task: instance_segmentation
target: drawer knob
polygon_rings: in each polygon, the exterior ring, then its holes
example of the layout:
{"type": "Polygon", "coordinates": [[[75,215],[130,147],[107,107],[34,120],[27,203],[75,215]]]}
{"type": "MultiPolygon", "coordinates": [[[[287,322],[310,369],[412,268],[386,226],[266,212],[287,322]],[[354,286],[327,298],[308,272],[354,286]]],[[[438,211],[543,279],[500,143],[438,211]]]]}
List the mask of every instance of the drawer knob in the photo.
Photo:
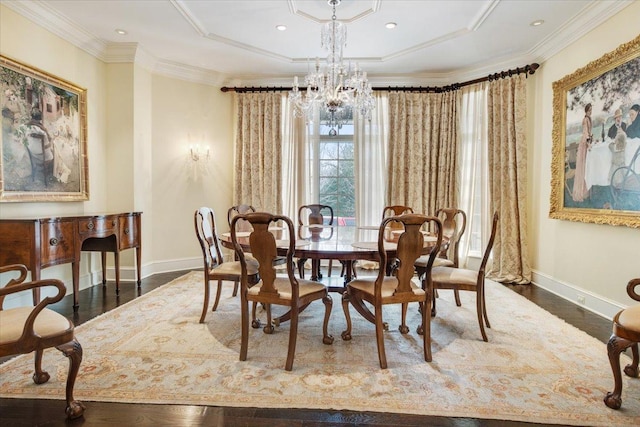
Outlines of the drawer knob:
{"type": "Polygon", "coordinates": [[[130,233],[130,230],[127,226],[124,230],[124,234],[127,235],[130,233]]]}
{"type": "Polygon", "coordinates": [[[91,222],[90,221],[87,225],[87,227],[90,231],[91,230],[94,228],[94,224],[91,222]]]}
{"type": "Polygon", "coordinates": [[[112,226],[116,226],[116,220],[112,220],[112,226]]]}
{"type": "Polygon", "coordinates": [[[49,244],[52,246],[56,246],[58,243],[59,242],[57,238],[54,237],[49,240],[49,244]]]}

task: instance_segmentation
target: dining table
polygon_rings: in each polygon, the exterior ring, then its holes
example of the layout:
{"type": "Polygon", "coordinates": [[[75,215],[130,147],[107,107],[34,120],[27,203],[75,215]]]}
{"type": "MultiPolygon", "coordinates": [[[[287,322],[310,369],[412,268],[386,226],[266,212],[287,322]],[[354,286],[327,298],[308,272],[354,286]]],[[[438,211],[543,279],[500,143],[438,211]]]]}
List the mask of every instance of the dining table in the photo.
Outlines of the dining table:
{"type": "MultiPolygon", "coordinates": [[[[320,262],[320,260],[337,260],[345,265],[344,281],[340,286],[333,285],[329,286],[329,291],[342,293],[347,285],[353,278],[353,271],[354,263],[360,260],[379,261],[378,244],[379,226],[355,226],[314,224],[298,226],[296,230],[295,255],[298,259],[309,259],[313,262],[320,262]]],[[[388,259],[394,258],[397,246],[397,240],[402,231],[389,228],[385,230],[384,243],[388,259]]],[[[289,246],[289,238],[287,230],[283,227],[271,227],[271,231],[275,236],[279,256],[285,256],[289,246]]],[[[250,231],[236,232],[236,237],[243,250],[249,250],[249,240],[250,231]]],[[[438,239],[429,232],[424,231],[424,253],[428,253],[438,239]]],[[[230,232],[224,232],[219,237],[222,244],[225,248],[233,249],[230,232]]],[[[317,269],[312,268],[311,280],[319,280],[317,269]]]]}
{"type": "MultiPolygon", "coordinates": [[[[296,230],[294,256],[301,260],[311,259],[313,263],[318,263],[323,259],[337,260],[345,265],[344,281],[340,284],[331,280],[327,285],[328,291],[343,294],[348,283],[353,279],[354,263],[360,260],[379,261],[378,238],[379,226],[354,226],[314,224],[298,226],[296,230]]],[[[403,231],[388,226],[384,232],[384,246],[387,256],[386,275],[391,274],[392,260],[396,252],[398,240],[403,231]]],[[[281,265],[285,263],[285,259],[289,246],[289,239],[288,232],[285,227],[270,227],[270,231],[275,235],[278,252],[278,257],[273,261],[275,265],[281,265]]],[[[243,251],[250,251],[249,242],[250,231],[236,231],[236,238],[243,251]]],[[[438,238],[426,230],[422,232],[424,236],[424,254],[430,253],[438,238]]],[[[230,232],[225,232],[218,236],[223,247],[234,250],[230,232]]],[[[375,323],[374,313],[357,306],[353,306],[368,322],[375,323]]],[[[289,320],[292,312],[288,311],[280,316],[273,319],[275,326],[289,320]]],[[[312,268],[311,280],[319,280],[317,273],[318,269],[312,268]]],[[[443,236],[442,245],[446,245],[448,241],[443,236]]],[[[389,327],[385,324],[385,330],[389,327]]]]}

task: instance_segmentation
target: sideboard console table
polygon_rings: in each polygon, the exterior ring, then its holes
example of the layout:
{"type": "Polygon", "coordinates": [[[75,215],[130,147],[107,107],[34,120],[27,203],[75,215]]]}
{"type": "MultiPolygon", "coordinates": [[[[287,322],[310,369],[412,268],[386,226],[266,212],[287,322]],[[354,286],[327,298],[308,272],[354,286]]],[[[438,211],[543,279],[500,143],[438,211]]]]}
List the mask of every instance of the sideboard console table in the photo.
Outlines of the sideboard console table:
{"type": "MultiPolygon", "coordinates": [[[[33,280],[39,280],[41,269],[59,264],[72,263],[74,310],[78,309],[80,258],[81,251],[101,251],[102,273],[102,283],[106,285],[106,252],[114,252],[114,257],[116,284],[116,294],[118,294],[120,278],[119,252],[135,247],[136,255],[137,285],[141,285],[141,211],[124,213],[13,219],[0,219],[0,265],[23,264],[30,270],[33,280]]],[[[40,300],[39,288],[33,293],[34,304],[40,300]]]]}

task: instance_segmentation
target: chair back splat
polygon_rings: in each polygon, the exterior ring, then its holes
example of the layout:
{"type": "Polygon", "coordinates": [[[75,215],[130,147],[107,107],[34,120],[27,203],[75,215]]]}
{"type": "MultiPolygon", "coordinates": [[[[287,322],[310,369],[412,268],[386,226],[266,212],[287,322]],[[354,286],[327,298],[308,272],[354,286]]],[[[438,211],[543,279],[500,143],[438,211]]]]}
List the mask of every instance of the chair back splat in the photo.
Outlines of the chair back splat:
{"type": "MultiPolygon", "coordinates": [[[[333,226],[334,220],[334,211],[331,206],[322,204],[307,204],[299,207],[298,212],[298,225],[301,227],[307,225],[323,225],[333,226]]],[[[312,259],[312,271],[311,280],[320,280],[323,276],[320,267],[320,259],[312,259]]],[[[304,267],[307,260],[308,259],[302,258],[298,260],[298,266],[299,274],[301,278],[305,277],[304,267]]],[[[332,264],[332,260],[329,260],[327,275],[329,277],[331,276],[332,264]]],[[[333,228],[331,231],[331,236],[333,233],[333,228]]]]}

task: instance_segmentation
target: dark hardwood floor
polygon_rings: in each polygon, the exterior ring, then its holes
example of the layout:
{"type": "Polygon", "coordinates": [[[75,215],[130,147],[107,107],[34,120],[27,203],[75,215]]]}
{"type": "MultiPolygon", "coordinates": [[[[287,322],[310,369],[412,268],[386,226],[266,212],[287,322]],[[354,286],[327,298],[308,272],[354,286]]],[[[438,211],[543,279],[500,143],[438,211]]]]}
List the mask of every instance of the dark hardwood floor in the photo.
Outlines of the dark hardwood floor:
{"type": "MultiPolygon", "coordinates": [[[[0,399],[0,419],[2,426],[61,426],[65,425],[104,426],[295,426],[301,427],[326,426],[453,426],[461,427],[482,426],[533,426],[539,424],[469,418],[452,418],[382,413],[323,410],[275,409],[138,404],[121,404],[98,402],[84,402],[87,408],[84,418],[71,421],[65,420],[63,400],[0,399]]],[[[115,297],[115,283],[108,283],[106,287],[97,286],[81,291],[79,298],[80,310],[74,314],[71,295],[54,305],[53,309],[73,320],[77,325],[106,312],[162,285],[187,272],[181,271],[154,275],[143,280],[140,290],[132,283],[121,283],[119,296],[115,297]]],[[[535,286],[504,285],[578,328],[606,343],[611,333],[611,322],[535,286]]]]}

